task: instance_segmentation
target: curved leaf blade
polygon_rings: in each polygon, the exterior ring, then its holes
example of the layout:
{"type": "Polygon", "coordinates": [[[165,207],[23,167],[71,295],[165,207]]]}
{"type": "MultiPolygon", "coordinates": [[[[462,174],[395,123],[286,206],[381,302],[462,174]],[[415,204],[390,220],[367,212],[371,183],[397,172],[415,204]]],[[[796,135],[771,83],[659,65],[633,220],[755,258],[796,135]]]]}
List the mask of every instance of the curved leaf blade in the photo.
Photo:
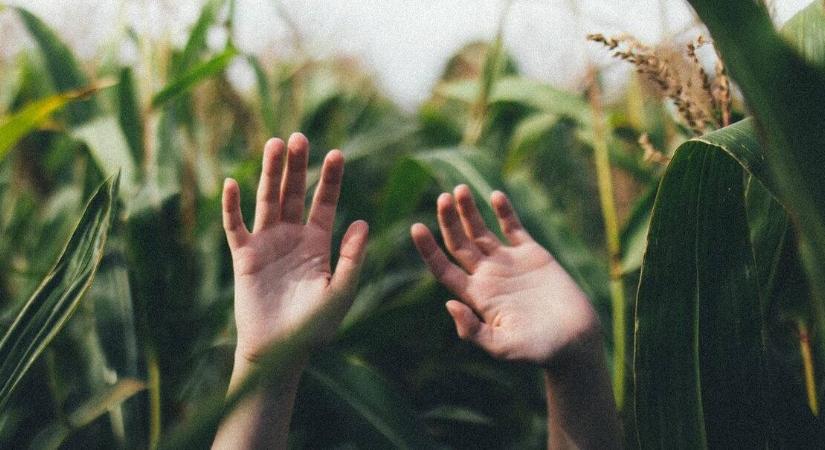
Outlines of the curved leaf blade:
{"type": "Polygon", "coordinates": [[[6,404],[17,385],[37,358],[69,319],[90,286],[102,257],[113,214],[119,174],[103,183],[89,201],[83,215],[52,270],[47,274],[40,286],[24,306],[0,342],[0,399],[0,409],[6,404]]]}
{"type": "Polygon", "coordinates": [[[19,111],[5,118],[0,118],[0,160],[25,136],[42,125],[50,118],[52,114],[70,103],[87,97],[110,84],[99,83],[84,89],[71,91],[55,95],[32,102],[19,111]]]}
{"type": "MultiPolygon", "coordinates": [[[[692,139],[678,149],[663,178],[655,202],[637,297],[635,354],[636,408],[639,441],[642,448],[672,447],[691,448],[744,446],[750,448],[764,447],[766,438],[760,402],[759,381],[761,358],[761,312],[758,287],[745,209],[741,167],[722,146],[692,139]]],[[[712,136],[730,147],[737,130],[725,136],[726,128],[712,136]]]]}
{"type": "Polygon", "coordinates": [[[208,60],[195,66],[159,91],[153,98],[151,102],[151,106],[156,109],[171,100],[187,92],[196,85],[205,80],[223,71],[237,54],[237,50],[230,48],[208,60]]]}
{"type": "MultiPolygon", "coordinates": [[[[815,300],[813,305],[816,310],[820,352],[825,352],[825,255],[825,151],[825,88],[825,72],[822,61],[811,62],[816,55],[806,54],[807,45],[795,49],[776,31],[762,2],[739,1],[689,0],[691,4],[708,28],[733,78],[737,82],[766,142],[765,154],[771,174],[780,195],[779,200],[785,207],[799,232],[801,254],[815,300]]],[[[814,45],[817,34],[799,30],[794,36],[808,35],[814,45]]],[[[825,24],[814,22],[813,27],[822,28],[825,24]]],[[[811,25],[811,20],[800,23],[811,25]]]]}

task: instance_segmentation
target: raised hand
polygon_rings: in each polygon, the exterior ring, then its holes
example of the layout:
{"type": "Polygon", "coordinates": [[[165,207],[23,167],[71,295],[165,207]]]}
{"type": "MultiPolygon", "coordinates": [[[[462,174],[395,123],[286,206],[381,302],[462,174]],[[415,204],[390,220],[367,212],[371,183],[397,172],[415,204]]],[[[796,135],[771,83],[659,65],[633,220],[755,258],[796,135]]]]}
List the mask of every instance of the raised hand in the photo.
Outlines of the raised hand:
{"type": "Polygon", "coordinates": [[[454,196],[444,192],[437,200],[438,223],[447,249],[459,265],[452,263],[438,245],[427,227],[419,223],[412,226],[411,234],[418,251],[437,279],[458,296],[459,300],[450,300],[446,306],[462,339],[473,342],[495,357],[507,360],[528,362],[550,369],[581,349],[596,345],[600,353],[601,337],[598,319],[587,298],[566,272],[544,248],[534,241],[521,224],[513,208],[504,194],[497,191],[491,195],[492,205],[508,244],[503,243],[486,226],[466,185],[460,185],[454,189],[454,196]]]}
{"type": "Polygon", "coordinates": [[[235,278],[235,314],[238,338],[236,355],[254,363],[270,345],[295,331],[309,320],[315,320],[316,343],[321,343],[333,334],[351,302],[364,256],[368,230],[367,222],[357,221],[351,224],[343,238],[335,273],[331,272],[330,248],[335,214],[343,173],[344,160],[341,151],[332,150],[326,156],[307,221],[303,222],[309,143],[303,135],[296,133],[289,138],[288,146],[281,139],[269,139],[264,148],[262,172],[258,189],[253,232],[249,232],[244,223],[241,212],[239,186],[234,180],[226,179],[223,192],[223,222],[232,255],[235,278]]]}

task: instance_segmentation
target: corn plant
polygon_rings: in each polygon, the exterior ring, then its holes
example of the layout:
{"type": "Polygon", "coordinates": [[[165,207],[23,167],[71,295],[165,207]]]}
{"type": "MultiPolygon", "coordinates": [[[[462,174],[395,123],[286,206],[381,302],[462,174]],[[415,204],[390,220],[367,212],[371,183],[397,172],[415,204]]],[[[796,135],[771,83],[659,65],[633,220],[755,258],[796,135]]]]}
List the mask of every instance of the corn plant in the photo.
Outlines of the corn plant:
{"type": "MultiPolygon", "coordinates": [[[[493,42],[472,44],[453,57],[429,99],[412,115],[385,98],[364,72],[347,60],[274,59],[244,53],[232,43],[234,1],[208,0],[180,50],[125,29],[121,37],[133,41],[143,58],[134,67],[108,62],[90,71],[42,20],[20,7],[3,10],[21,20],[37,46],[13,63],[0,63],[0,83],[14,94],[0,96],[0,320],[5,338],[0,344],[0,368],[8,373],[0,400],[0,443],[9,447],[203,448],[210,443],[217,423],[244,393],[225,399],[234,341],[231,264],[220,224],[219,187],[225,175],[239,180],[244,208],[251,207],[264,139],[302,130],[311,141],[310,182],[316,182],[322,150],[340,148],[348,160],[335,236],[340,239],[341,225],[361,218],[371,223],[369,254],[355,302],[332,344],[312,358],[301,384],[290,439],[295,448],[363,447],[372,448],[542,448],[547,441],[541,375],[532,369],[501,364],[456,338],[441,301],[448,296],[417,260],[407,234],[410,222],[432,222],[431,210],[438,192],[468,183],[488,221],[493,218],[486,201],[493,189],[507,190],[532,235],[553,254],[589,296],[600,314],[628,447],[789,447],[820,441],[823,351],[821,198],[822,93],[825,16],[821,0],[812,4],[777,33],[756,2],[692,0],[725,64],[705,83],[698,74],[692,87],[719,99],[719,110],[703,111],[667,84],[666,103],[645,94],[651,69],[637,75],[619,103],[602,104],[598,72],[591,72],[586,92],[565,92],[521,76],[500,32],[493,42]],[[227,66],[246,63],[257,77],[253,92],[238,92],[226,76],[227,66]],[[223,28],[229,37],[222,49],[209,50],[205,38],[212,28],[223,28]],[[745,102],[731,101],[730,79],[740,87],[745,102]],[[48,275],[56,259],[55,272],[78,270],[78,279],[48,275]],[[75,233],[71,232],[86,198],[93,198],[75,233]],[[44,304],[61,313],[44,322],[44,304]],[[119,189],[108,179],[120,170],[119,189]]],[[[275,381],[293,346],[288,340],[276,349],[246,386],[275,381]]],[[[654,51],[632,42],[634,61],[649,61],[654,51]]],[[[699,40],[687,52],[695,60],[699,40]]]]}

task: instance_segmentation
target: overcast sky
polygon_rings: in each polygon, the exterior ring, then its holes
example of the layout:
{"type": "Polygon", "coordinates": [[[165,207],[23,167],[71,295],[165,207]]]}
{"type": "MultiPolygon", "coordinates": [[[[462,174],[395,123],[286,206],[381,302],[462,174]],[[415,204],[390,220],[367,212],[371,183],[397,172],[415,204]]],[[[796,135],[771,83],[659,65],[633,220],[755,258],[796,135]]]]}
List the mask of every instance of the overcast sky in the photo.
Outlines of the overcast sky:
{"type": "MultiPolygon", "coordinates": [[[[242,50],[259,54],[288,55],[292,50],[293,36],[282,14],[297,25],[304,50],[316,57],[340,54],[353,56],[361,60],[387,94],[407,107],[413,107],[425,99],[449,57],[469,41],[492,38],[502,17],[504,0],[364,0],[348,1],[326,0],[237,0],[236,41],[242,50]]],[[[611,64],[605,49],[585,41],[585,34],[593,32],[612,34],[627,32],[651,43],[687,30],[687,37],[694,37],[692,10],[681,0],[515,0],[505,20],[505,43],[526,75],[563,87],[575,87],[589,64],[611,64]]],[[[169,38],[178,45],[183,43],[200,10],[201,1],[147,0],[12,0],[7,3],[24,5],[58,30],[83,59],[98,56],[104,43],[112,43],[125,23],[140,33],[169,38]]],[[[7,57],[30,43],[10,12],[2,12],[0,18],[0,52],[7,57]]],[[[781,22],[806,5],[811,0],[774,0],[776,18],[781,22]]],[[[240,61],[232,70],[233,79],[242,85],[251,82],[240,61]]],[[[129,48],[121,49],[124,60],[131,57],[129,48]]],[[[218,43],[223,39],[217,32],[211,38],[218,43]]]]}

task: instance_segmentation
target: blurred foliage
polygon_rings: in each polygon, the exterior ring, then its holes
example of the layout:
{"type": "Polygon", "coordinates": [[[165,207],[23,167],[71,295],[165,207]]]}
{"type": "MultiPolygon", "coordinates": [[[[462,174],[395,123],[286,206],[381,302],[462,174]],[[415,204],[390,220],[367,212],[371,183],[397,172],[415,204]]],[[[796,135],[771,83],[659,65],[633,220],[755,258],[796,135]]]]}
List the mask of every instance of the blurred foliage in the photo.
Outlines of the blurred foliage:
{"type": "MultiPolygon", "coordinates": [[[[798,237],[814,229],[793,227],[795,202],[776,202],[788,193],[772,158],[764,159],[751,119],[688,142],[688,130],[640,76],[633,79],[622,99],[604,107],[606,129],[596,134],[592,99],[583,92],[564,92],[520,75],[501,40],[470,45],[453,57],[429,99],[413,114],[402,111],[351,60],[271,59],[243,53],[232,44],[232,2],[208,0],[182,49],[129,32],[124,36],[141,49],[142,60],[130,68],[111,63],[92,69],[78,62],[56,32],[21,7],[0,12],[19,16],[37,46],[0,67],[0,326],[5,334],[64,247],[83,206],[99,184],[120,169],[118,208],[94,281],[70,320],[55,327],[55,339],[33,363],[0,415],[0,447],[142,448],[210,441],[233,361],[232,272],[219,212],[221,179],[230,175],[240,182],[244,210],[252,211],[264,139],[301,130],[311,141],[310,182],[314,185],[325,149],[340,148],[348,159],[335,236],[351,221],[364,218],[372,225],[369,253],[356,300],[335,341],[314,357],[301,383],[290,442],[293,448],[381,448],[435,446],[454,448],[540,448],[546,445],[546,408],[541,375],[536,369],[497,362],[457,337],[442,302],[450,296],[420,264],[407,234],[410,222],[434,223],[435,196],[459,183],[469,184],[490,224],[494,222],[486,201],[494,188],[508,191],[530,232],[547,247],[589,295],[604,323],[607,352],[612,356],[616,335],[632,342],[633,326],[614,332],[611,311],[610,273],[623,281],[625,298],[633,300],[641,278],[640,303],[641,324],[670,306],[676,290],[691,301],[705,296],[733,300],[718,305],[720,316],[681,303],[650,336],[643,325],[636,348],[648,341],[659,347],[635,369],[655,374],[646,390],[632,395],[632,357],[612,362],[611,371],[627,378],[623,415],[627,447],[637,447],[637,436],[654,436],[649,402],[637,409],[634,401],[670,402],[673,425],[694,421],[696,435],[666,435],[685,445],[723,442],[704,432],[727,422],[741,405],[730,385],[772,400],[759,423],[779,447],[823,436],[823,421],[810,412],[806,384],[822,399],[822,365],[816,365],[815,379],[805,378],[796,322],[814,322],[813,306],[823,302],[808,291],[812,269],[799,258],[798,237]],[[620,264],[610,264],[593,154],[601,144],[609,155],[616,212],[622,227],[620,264]],[[692,383],[700,362],[710,380],[725,380],[726,370],[713,364],[732,356],[742,371],[702,394],[725,393],[704,417],[674,395],[670,382],[692,383]],[[246,65],[256,78],[253,92],[238,92],[225,73],[230,64],[246,65]],[[662,167],[645,160],[637,139],[643,135],[672,160],[661,188],[662,167]],[[710,353],[701,353],[687,341],[701,317],[720,328],[702,329],[705,342],[723,342],[710,353]],[[214,28],[224,28],[229,37],[223,48],[209,49],[205,36],[214,28]],[[752,374],[754,363],[760,378],[744,388],[734,381],[752,374]],[[722,328],[742,320],[747,313],[747,328],[722,328]],[[118,82],[115,88],[97,91],[110,78],[118,82]]],[[[821,21],[796,19],[797,27],[823,30],[821,21]]],[[[799,28],[788,39],[813,50],[799,28]]],[[[767,130],[792,136],[796,127],[767,130]]],[[[742,83],[746,101],[753,102],[747,83],[742,83]]],[[[737,82],[747,69],[731,70],[737,82]]],[[[819,335],[815,355],[824,353],[819,335]]],[[[758,124],[767,120],[755,107],[758,124]]]]}

